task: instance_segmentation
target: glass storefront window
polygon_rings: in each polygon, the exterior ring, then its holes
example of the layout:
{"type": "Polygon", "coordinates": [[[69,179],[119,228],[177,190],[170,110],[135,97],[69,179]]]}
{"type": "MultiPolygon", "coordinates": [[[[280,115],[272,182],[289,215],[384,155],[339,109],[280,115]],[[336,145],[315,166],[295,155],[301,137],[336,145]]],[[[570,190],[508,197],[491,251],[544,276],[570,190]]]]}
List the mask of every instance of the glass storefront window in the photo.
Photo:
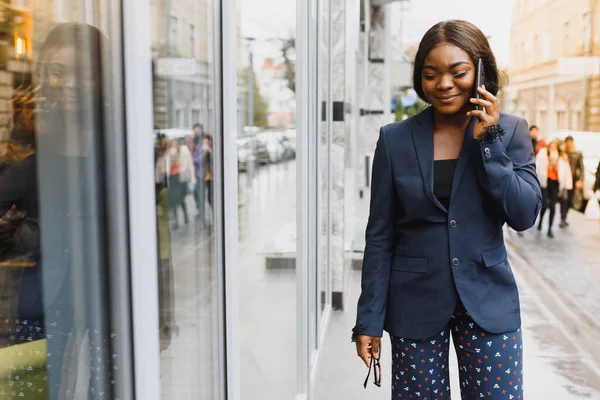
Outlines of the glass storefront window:
{"type": "Polygon", "coordinates": [[[0,5],[0,130],[2,135],[0,149],[0,301],[0,398],[57,399],[97,398],[110,399],[127,395],[118,389],[126,386],[120,379],[127,375],[122,363],[128,357],[118,349],[124,328],[115,324],[114,314],[129,307],[113,297],[118,266],[113,262],[118,251],[110,234],[116,230],[124,234],[124,211],[115,204],[121,204],[114,194],[120,182],[114,174],[116,165],[123,165],[124,160],[110,149],[123,145],[122,132],[118,129],[115,117],[120,111],[111,88],[121,79],[119,70],[108,70],[120,45],[120,33],[105,30],[114,14],[104,13],[107,3],[66,1],[59,7],[51,1],[26,1],[12,6],[10,2],[0,5]]]}
{"type": "Polygon", "coordinates": [[[236,0],[241,15],[240,22],[238,69],[238,112],[241,128],[238,135],[239,235],[240,309],[241,394],[243,399],[292,399],[297,391],[297,290],[297,271],[305,266],[296,266],[296,244],[297,214],[296,193],[296,96],[294,86],[295,62],[295,0],[276,1],[270,0],[236,0]]]}
{"type": "Polygon", "coordinates": [[[213,30],[213,7],[219,3],[211,0],[174,0],[167,3],[150,1],[151,15],[153,78],[153,108],[154,132],[147,132],[154,137],[155,171],[156,223],[158,235],[158,273],[161,394],[164,399],[211,399],[219,397],[219,373],[218,362],[220,349],[218,344],[217,275],[214,228],[219,218],[214,211],[214,193],[215,167],[213,151],[222,138],[214,131],[214,106],[208,93],[214,89],[212,44],[213,30]]]}

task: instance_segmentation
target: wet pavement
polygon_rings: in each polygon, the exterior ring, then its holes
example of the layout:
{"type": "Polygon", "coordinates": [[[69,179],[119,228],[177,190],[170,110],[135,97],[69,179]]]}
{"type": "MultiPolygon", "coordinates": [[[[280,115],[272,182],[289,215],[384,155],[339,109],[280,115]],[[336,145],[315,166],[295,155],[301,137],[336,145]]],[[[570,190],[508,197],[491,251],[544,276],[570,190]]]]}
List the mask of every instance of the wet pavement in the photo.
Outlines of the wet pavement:
{"type": "MultiPolygon", "coordinates": [[[[250,186],[245,173],[239,176],[239,222],[238,267],[239,274],[240,318],[239,325],[227,328],[238,330],[240,349],[241,389],[244,399],[293,399],[296,389],[296,283],[294,270],[266,270],[265,257],[274,247],[273,239],[287,235],[296,218],[296,195],[295,164],[290,162],[260,168],[250,186]]],[[[216,356],[219,343],[217,339],[219,324],[216,297],[212,227],[203,227],[198,218],[190,218],[190,224],[184,225],[180,214],[180,229],[171,232],[171,249],[173,260],[175,299],[174,304],[175,320],[180,332],[174,335],[169,347],[161,353],[161,395],[163,399],[192,400],[217,398],[218,373],[216,356]]],[[[194,200],[187,196],[188,211],[194,210],[194,200]]]]}
{"type": "Polygon", "coordinates": [[[600,280],[600,222],[588,220],[581,213],[570,211],[569,216],[570,226],[564,229],[555,229],[555,238],[551,239],[534,228],[520,235],[511,230],[506,230],[506,242],[513,251],[513,255],[522,259],[523,263],[520,272],[535,291],[540,294],[540,303],[552,310],[553,315],[563,323],[570,337],[596,365],[600,367],[600,291],[598,287],[600,280]]]}
{"type": "MultiPolygon", "coordinates": [[[[572,212],[570,228],[555,232],[556,238],[550,239],[534,230],[520,235],[507,229],[506,236],[510,259],[520,290],[524,338],[524,354],[525,398],[529,400],[600,399],[600,365],[597,353],[600,346],[600,331],[596,317],[600,317],[596,307],[600,304],[600,292],[596,288],[600,278],[600,267],[598,257],[598,245],[600,241],[600,223],[584,219],[583,215],[572,212]]],[[[350,308],[347,312],[333,312],[316,372],[316,378],[313,388],[314,399],[342,398],[349,400],[370,398],[375,399],[389,399],[391,394],[389,354],[387,361],[385,351],[390,346],[388,336],[384,337],[383,383],[381,388],[374,387],[371,382],[365,391],[362,386],[367,370],[356,355],[354,345],[349,339],[351,329],[355,321],[355,310],[350,308]]],[[[360,290],[360,271],[352,271],[349,304],[356,304],[360,290]]],[[[457,381],[457,367],[455,355],[451,351],[451,365],[452,399],[460,399],[457,381]]]]}

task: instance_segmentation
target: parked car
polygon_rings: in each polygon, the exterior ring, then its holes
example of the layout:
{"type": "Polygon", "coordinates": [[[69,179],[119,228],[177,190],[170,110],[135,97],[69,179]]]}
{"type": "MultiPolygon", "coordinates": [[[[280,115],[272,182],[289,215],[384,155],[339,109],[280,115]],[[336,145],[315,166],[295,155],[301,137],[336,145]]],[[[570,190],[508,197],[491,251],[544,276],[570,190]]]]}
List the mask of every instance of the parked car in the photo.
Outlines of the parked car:
{"type": "Polygon", "coordinates": [[[155,129],[154,132],[156,134],[164,134],[168,141],[169,140],[176,139],[182,143],[186,136],[192,136],[193,138],[194,133],[192,129],[180,128],[169,128],[167,129],[155,129]]]}
{"type": "Polygon", "coordinates": [[[575,189],[573,200],[573,208],[582,211],[586,208],[587,202],[592,196],[594,191],[596,172],[600,158],[600,132],[572,131],[561,131],[552,133],[549,137],[549,140],[556,138],[563,140],[568,136],[573,137],[576,148],[582,152],[584,159],[584,184],[583,189],[575,189]]]}
{"type": "Polygon", "coordinates": [[[296,156],[296,130],[288,130],[286,131],[277,133],[276,136],[285,149],[284,155],[284,159],[287,160],[294,159],[296,156]]]}
{"type": "Polygon", "coordinates": [[[274,133],[263,132],[256,135],[256,139],[258,143],[262,144],[267,149],[269,156],[269,162],[273,163],[277,163],[283,160],[285,151],[285,147],[283,145],[276,137],[274,133]]]}
{"type": "Polygon", "coordinates": [[[237,138],[238,169],[238,171],[247,171],[250,157],[250,155],[254,154],[256,165],[264,165],[270,163],[270,155],[266,146],[254,137],[248,135],[248,137],[237,138]]]}

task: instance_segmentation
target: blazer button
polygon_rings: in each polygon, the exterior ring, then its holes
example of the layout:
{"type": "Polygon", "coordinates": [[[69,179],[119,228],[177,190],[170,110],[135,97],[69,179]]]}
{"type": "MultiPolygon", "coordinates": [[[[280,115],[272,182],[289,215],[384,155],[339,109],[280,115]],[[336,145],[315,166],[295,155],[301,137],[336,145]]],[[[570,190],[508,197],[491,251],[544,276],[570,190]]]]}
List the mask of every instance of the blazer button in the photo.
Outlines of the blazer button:
{"type": "Polygon", "coordinates": [[[458,266],[459,264],[459,260],[458,258],[454,258],[452,261],[452,263],[454,266],[458,266]]]}
{"type": "Polygon", "coordinates": [[[456,228],[457,226],[457,222],[455,220],[451,220],[453,221],[450,221],[450,227],[452,228],[456,228]]]}

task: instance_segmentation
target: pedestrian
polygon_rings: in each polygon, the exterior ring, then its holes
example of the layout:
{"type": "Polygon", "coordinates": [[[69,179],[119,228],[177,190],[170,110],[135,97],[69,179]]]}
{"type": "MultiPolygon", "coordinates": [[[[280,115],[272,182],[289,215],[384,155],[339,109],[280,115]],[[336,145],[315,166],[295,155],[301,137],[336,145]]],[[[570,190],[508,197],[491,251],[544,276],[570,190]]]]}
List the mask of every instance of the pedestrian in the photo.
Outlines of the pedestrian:
{"type": "Polygon", "coordinates": [[[599,162],[596,170],[596,174],[595,181],[594,190],[595,192],[600,191],[600,162],[599,162]]]}
{"type": "Polygon", "coordinates": [[[204,130],[203,125],[199,123],[195,123],[193,127],[194,136],[194,144],[193,159],[196,179],[197,181],[196,190],[194,194],[198,213],[197,215],[203,225],[205,222],[205,186],[204,182],[205,170],[205,166],[204,151],[202,150],[202,146],[204,139],[204,130]]]}
{"type": "Polygon", "coordinates": [[[185,200],[189,189],[189,185],[194,183],[195,179],[192,155],[188,147],[184,144],[180,144],[177,139],[172,139],[168,155],[169,175],[168,183],[169,185],[168,191],[169,195],[169,207],[174,216],[174,229],[179,229],[177,210],[180,206],[183,212],[185,225],[189,224],[189,219],[186,202],[185,200]]]}
{"type": "Polygon", "coordinates": [[[212,135],[206,134],[203,139],[203,143],[202,148],[204,154],[205,166],[205,175],[204,177],[206,192],[209,204],[212,210],[213,204],[213,194],[212,155],[212,135]]]}
{"type": "Polygon", "coordinates": [[[539,128],[535,125],[531,125],[530,128],[530,135],[532,142],[532,144],[536,157],[539,152],[542,149],[546,147],[546,142],[544,138],[539,134],[539,128]]]}
{"type": "Polygon", "coordinates": [[[569,209],[573,206],[574,190],[582,190],[585,173],[584,159],[582,152],[576,149],[574,142],[574,138],[571,136],[566,136],[564,143],[564,150],[569,162],[572,175],[573,188],[567,190],[566,196],[563,196],[561,203],[561,220],[560,227],[563,228],[569,225],[567,219],[569,209]]]}
{"type": "Polygon", "coordinates": [[[553,238],[552,228],[556,209],[556,205],[559,199],[563,199],[567,196],[567,192],[573,188],[573,180],[568,158],[560,148],[559,140],[553,139],[548,145],[545,151],[540,151],[536,158],[536,167],[538,176],[541,184],[543,196],[541,212],[538,225],[538,231],[541,231],[544,217],[547,210],[549,210],[548,237],[553,238]]]}
{"type": "MultiPolygon", "coordinates": [[[[506,223],[518,230],[526,230],[534,224],[541,205],[541,190],[535,171],[535,160],[526,120],[500,111],[496,95],[500,87],[500,74],[487,38],[477,27],[466,21],[452,20],[438,23],[424,35],[415,58],[413,84],[420,98],[432,105],[411,118],[381,128],[373,161],[370,214],[368,220],[362,274],[362,291],[358,302],[356,323],[352,333],[359,357],[378,372],[381,338],[384,329],[391,335],[392,377],[392,398],[450,398],[449,365],[449,342],[452,335],[458,358],[462,398],[507,399],[509,394],[516,399],[523,397],[521,318],[517,287],[507,256],[502,227],[506,223]],[[478,59],[483,60],[486,86],[474,88],[478,59]],[[476,89],[483,99],[473,99],[476,89]],[[475,103],[484,110],[474,110],[475,103]]],[[[375,373],[376,384],[382,377],[375,373]]]]}

